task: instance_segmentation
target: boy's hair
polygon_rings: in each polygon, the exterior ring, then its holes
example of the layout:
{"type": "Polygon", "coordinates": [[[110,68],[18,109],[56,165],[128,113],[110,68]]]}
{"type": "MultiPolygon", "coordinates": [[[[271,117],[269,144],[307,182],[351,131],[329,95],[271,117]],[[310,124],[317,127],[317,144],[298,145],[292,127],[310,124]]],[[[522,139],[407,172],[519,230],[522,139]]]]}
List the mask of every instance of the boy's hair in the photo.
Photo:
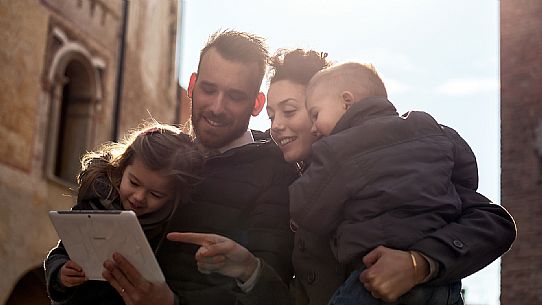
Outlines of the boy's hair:
{"type": "Polygon", "coordinates": [[[300,85],[306,86],[311,78],[319,71],[332,65],[326,58],[327,53],[310,50],[306,51],[302,49],[289,50],[283,49],[279,49],[270,59],[269,65],[270,69],[268,73],[269,84],[282,80],[287,80],[300,85]]]}
{"type": "Polygon", "coordinates": [[[212,34],[204,47],[201,51],[198,66],[198,73],[200,68],[201,62],[203,57],[211,48],[215,48],[221,56],[228,60],[244,63],[246,64],[253,63],[257,64],[258,70],[258,75],[260,84],[263,79],[269,54],[267,47],[263,38],[249,33],[230,30],[218,31],[212,34]]]}
{"type": "Polygon", "coordinates": [[[374,96],[387,97],[386,89],[384,84],[373,65],[354,62],[349,62],[340,64],[318,72],[310,81],[307,87],[307,92],[311,92],[317,86],[322,85],[326,85],[329,90],[333,90],[339,92],[347,90],[352,92],[357,100],[358,101],[364,98],[374,96]]]}
{"type": "Polygon", "coordinates": [[[173,179],[175,193],[173,197],[174,202],[178,202],[186,196],[195,183],[199,181],[199,174],[203,164],[203,158],[190,137],[182,132],[176,127],[155,122],[151,122],[138,129],[132,131],[119,143],[113,142],[105,143],[96,150],[85,154],[81,160],[82,169],[77,178],[79,187],[78,202],[96,195],[101,199],[115,200],[119,195],[119,189],[123,173],[127,166],[133,163],[136,156],[143,162],[145,166],[154,171],[160,171],[173,179]]]}

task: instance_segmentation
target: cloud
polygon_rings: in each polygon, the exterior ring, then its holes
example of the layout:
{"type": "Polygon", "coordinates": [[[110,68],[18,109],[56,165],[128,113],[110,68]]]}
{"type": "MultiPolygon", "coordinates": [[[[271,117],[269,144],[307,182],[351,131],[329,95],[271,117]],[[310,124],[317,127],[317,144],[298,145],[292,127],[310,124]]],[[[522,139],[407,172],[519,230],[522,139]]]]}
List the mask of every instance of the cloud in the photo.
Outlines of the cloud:
{"type": "Polygon", "coordinates": [[[435,87],[435,91],[441,94],[457,96],[460,95],[470,95],[474,94],[494,91],[499,89],[500,85],[498,79],[492,78],[485,78],[468,77],[464,78],[451,79],[435,87]]]}

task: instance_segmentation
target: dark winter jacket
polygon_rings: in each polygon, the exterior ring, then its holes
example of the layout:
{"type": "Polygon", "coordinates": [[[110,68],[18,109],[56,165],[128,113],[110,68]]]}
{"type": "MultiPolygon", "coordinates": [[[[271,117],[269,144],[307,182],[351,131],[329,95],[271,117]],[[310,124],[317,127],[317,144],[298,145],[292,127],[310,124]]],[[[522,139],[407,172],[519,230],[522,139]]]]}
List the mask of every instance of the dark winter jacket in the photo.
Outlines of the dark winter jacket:
{"type": "MultiPolygon", "coordinates": [[[[331,134],[313,145],[311,167],[290,187],[291,219],[301,227],[322,236],[334,236],[334,248],[338,262],[347,263],[360,258],[379,245],[404,250],[423,237],[457,218],[461,210],[461,202],[451,181],[451,176],[454,165],[454,154],[453,145],[440,126],[431,116],[423,112],[410,112],[404,116],[399,116],[391,103],[384,99],[373,98],[354,103],[343,116],[331,134]]],[[[477,172],[472,172],[473,179],[467,176],[464,180],[476,180],[477,172]]]]}
{"type": "MultiPolygon", "coordinates": [[[[207,159],[204,171],[204,179],[196,186],[190,203],[178,208],[170,222],[167,232],[201,232],[219,234],[230,238],[244,246],[263,261],[264,268],[272,283],[285,287],[292,277],[291,254],[294,234],[289,230],[289,212],[288,187],[296,177],[294,167],[285,162],[280,151],[268,136],[254,132],[255,142],[225,152],[207,159]]],[[[239,290],[235,280],[218,274],[203,274],[198,271],[194,256],[198,246],[168,241],[164,241],[157,254],[158,259],[170,287],[176,295],[181,304],[197,305],[202,304],[228,304],[244,303],[242,294],[238,295],[239,290]]],[[[264,304],[263,298],[259,304],[264,304]]]]}
{"type": "MultiPolygon", "coordinates": [[[[120,305],[124,304],[123,300],[116,290],[107,281],[90,280],[78,286],[68,288],[61,285],[59,275],[60,269],[70,258],[61,240],[58,245],[50,251],[44,263],[46,278],[47,290],[53,304],[86,305],[120,305]]],[[[71,209],[75,210],[112,210],[110,209],[122,210],[122,206],[118,197],[116,191],[105,177],[99,177],[94,181],[94,188],[85,194],[79,194],[78,198],[79,202],[71,209]]],[[[143,229],[149,243],[154,252],[165,233],[166,218],[158,223],[150,225],[143,225],[143,229]]]]}
{"type": "Polygon", "coordinates": [[[333,292],[345,279],[346,269],[334,257],[335,255],[345,264],[359,258],[380,244],[393,248],[418,250],[439,262],[440,271],[435,282],[454,281],[477,271],[504,253],[510,246],[515,236],[515,227],[509,214],[499,206],[488,204],[489,200],[476,192],[478,180],[475,157],[467,144],[450,128],[437,124],[431,116],[422,112],[412,112],[400,117],[391,103],[384,98],[369,98],[352,105],[338,123],[331,135],[313,144],[313,158],[310,168],[290,188],[291,213],[292,221],[297,228],[293,258],[298,286],[297,304],[326,304],[333,292]]]}

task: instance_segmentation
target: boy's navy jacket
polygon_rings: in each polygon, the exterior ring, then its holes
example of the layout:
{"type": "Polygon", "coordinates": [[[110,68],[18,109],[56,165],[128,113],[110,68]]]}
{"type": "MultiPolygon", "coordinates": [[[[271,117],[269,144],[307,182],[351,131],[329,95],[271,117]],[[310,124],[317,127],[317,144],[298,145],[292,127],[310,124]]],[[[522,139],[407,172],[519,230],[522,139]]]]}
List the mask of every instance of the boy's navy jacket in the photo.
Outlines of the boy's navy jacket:
{"type": "Polygon", "coordinates": [[[439,262],[439,272],[433,283],[447,283],[456,281],[477,271],[507,251],[515,238],[515,225],[510,215],[502,208],[476,192],[478,181],[476,159],[468,144],[451,128],[438,124],[428,113],[412,111],[400,117],[395,108],[386,98],[372,97],[353,104],[338,122],[331,135],[313,143],[313,157],[310,167],[290,188],[291,217],[297,228],[293,257],[296,276],[308,304],[326,304],[333,292],[345,279],[344,263],[359,262],[363,255],[380,245],[398,249],[417,250],[439,262]]]}
{"type": "MultiPolygon", "coordinates": [[[[313,145],[313,157],[310,168],[290,187],[291,217],[298,225],[323,236],[334,235],[336,243],[336,256],[341,263],[348,263],[355,258],[359,259],[377,246],[382,245],[397,249],[407,249],[416,241],[457,218],[461,211],[461,201],[452,182],[451,176],[456,162],[455,147],[439,124],[425,112],[410,112],[404,116],[399,116],[391,103],[384,99],[373,98],[354,103],[340,120],[330,136],[324,138],[313,145]]],[[[459,180],[467,187],[476,189],[477,177],[476,163],[472,162],[470,172],[459,180]]]]}

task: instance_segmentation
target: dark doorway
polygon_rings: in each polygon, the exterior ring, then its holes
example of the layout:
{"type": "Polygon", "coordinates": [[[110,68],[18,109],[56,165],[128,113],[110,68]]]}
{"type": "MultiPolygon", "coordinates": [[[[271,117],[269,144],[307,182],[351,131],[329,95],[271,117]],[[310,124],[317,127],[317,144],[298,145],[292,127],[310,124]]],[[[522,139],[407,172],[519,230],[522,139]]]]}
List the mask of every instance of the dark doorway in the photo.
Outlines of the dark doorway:
{"type": "Polygon", "coordinates": [[[23,276],[16,285],[6,303],[6,305],[47,305],[51,304],[46,292],[45,279],[43,267],[40,266],[30,271],[23,276]]]}

